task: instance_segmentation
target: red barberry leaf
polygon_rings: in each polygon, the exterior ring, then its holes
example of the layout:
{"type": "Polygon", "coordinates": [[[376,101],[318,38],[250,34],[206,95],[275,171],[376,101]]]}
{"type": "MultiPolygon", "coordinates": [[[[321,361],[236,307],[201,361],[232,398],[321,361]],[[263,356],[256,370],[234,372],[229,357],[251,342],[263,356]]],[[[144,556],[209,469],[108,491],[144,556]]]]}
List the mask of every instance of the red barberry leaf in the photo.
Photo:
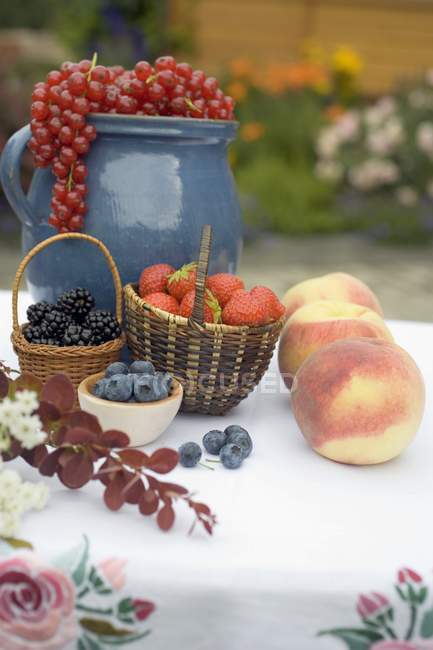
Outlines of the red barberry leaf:
{"type": "Polygon", "coordinates": [[[71,489],[78,489],[85,485],[91,478],[93,474],[93,463],[82,453],[74,453],[73,456],[69,458],[64,466],[60,467],[58,474],[60,481],[67,487],[71,489]]]}
{"type": "Polygon", "coordinates": [[[211,511],[209,507],[206,504],[202,503],[192,502],[192,506],[195,511],[202,514],[207,515],[211,515],[211,511]]]}
{"type": "Polygon", "coordinates": [[[99,442],[94,445],[88,445],[87,450],[89,457],[94,462],[100,459],[109,455],[111,450],[105,447],[104,448],[100,447],[99,442]]]}
{"type": "Polygon", "coordinates": [[[88,443],[95,443],[97,439],[97,435],[93,432],[85,428],[78,426],[73,427],[67,427],[63,435],[63,444],[80,445],[88,443]]]}
{"type": "Polygon", "coordinates": [[[42,391],[43,385],[41,381],[33,375],[29,373],[23,373],[15,379],[12,383],[10,389],[13,395],[14,394],[19,391],[25,390],[29,390],[35,392],[39,398],[42,391]]]}
{"type": "Polygon", "coordinates": [[[145,474],[148,484],[149,487],[154,490],[159,492],[160,488],[160,482],[156,478],[151,475],[147,474],[145,474]]]}
{"type": "Polygon", "coordinates": [[[29,450],[23,450],[21,453],[21,457],[31,466],[39,468],[44,459],[48,456],[48,451],[45,445],[41,444],[29,450]]]}
{"type": "Polygon", "coordinates": [[[124,433],[120,431],[114,430],[106,430],[102,435],[100,439],[101,445],[111,448],[123,448],[128,446],[130,442],[129,437],[124,433]]]}
{"type": "Polygon", "coordinates": [[[4,399],[8,394],[9,390],[9,381],[6,375],[3,371],[0,370],[0,399],[4,399]]]}
{"type": "Polygon", "coordinates": [[[153,489],[147,489],[141,497],[139,503],[139,509],[142,515],[150,515],[156,512],[159,504],[159,499],[156,493],[153,489]]]}
{"type": "Polygon", "coordinates": [[[51,432],[56,426],[61,417],[61,414],[59,410],[55,405],[45,401],[41,401],[38,408],[36,412],[39,416],[43,425],[44,431],[51,432]]]}
{"type": "Polygon", "coordinates": [[[138,504],[141,498],[145,492],[145,489],[141,478],[137,477],[134,477],[134,482],[130,481],[128,483],[124,489],[125,502],[132,504],[138,504]]]}
{"type": "Polygon", "coordinates": [[[64,447],[60,450],[63,452],[59,455],[58,464],[59,464],[59,468],[61,467],[65,467],[71,458],[82,453],[83,452],[76,452],[73,448],[69,447],[64,447]]]}
{"type": "Polygon", "coordinates": [[[123,493],[123,489],[125,485],[125,480],[121,473],[119,472],[112,481],[109,482],[105,490],[104,495],[104,500],[107,507],[111,510],[115,511],[121,508],[125,501],[125,497],[123,493]]]}
{"type": "Polygon", "coordinates": [[[76,410],[69,414],[65,420],[65,424],[69,425],[71,427],[78,427],[86,429],[92,432],[97,435],[102,434],[102,428],[99,422],[97,417],[91,414],[81,410],[76,410]]]}
{"type": "Polygon", "coordinates": [[[165,474],[169,472],[175,468],[178,462],[179,456],[177,451],[167,448],[162,448],[157,450],[152,454],[148,460],[147,464],[147,468],[157,473],[161,474],[165,474]]]}
{"type": "Polygon", "coordinates": [[[69,378],[61,374],[50,376],[49,378],[43,387],[41,395],[42,400],[49,402],[57,407],[61,413],[69,412],[73,407],[76,395],[74,387],[69,378]]]}
{"type": "Polygon", "coordinates": [[[159,490],[161,494],[170,493],[180,496],[188,494],[188,490],[182,486],[173,483],[163,482],[159,482],[159,490]]]}
{"type": "Polygon", "coordinates": [[[111,458],[107,458],[105,462],[99,468],[98,472],[94,473],[93,478],[95,480],[100,480],[104,485],[108,485],[115,477],[117,472],[123,471],[121,464],[111,458]]]}
{"type": "Polygon", "coordinates": [[[56,472],[59,466],[59,458],[63,451],[62,449],[57,449],[50,453],[44,458],[39,466],[39,472],[44,476],[53,476],[56,472]]]}
{"type": "Polygon", "coordinates": [[[136,468],[146,467],[149,459],[148,455],[141,451],[136,449],[125,449],[116,454],[121,458],[122,462],[131,467],[136,468]]]}
{"type": "Polygon", "coordinates": [[[167,531],[173,526],[175,518],[175,513],[171,505],[165,504],[159,511],[157,517],[157,523],[160,529],[164,531],[167,531]]]}
{"type": "Polygon", "coordinates": [[[210,535],[214,534],[213,533],[213,527],[209,521],[204,520],[200,520],[205,529],[208,533],[210,535]]]}

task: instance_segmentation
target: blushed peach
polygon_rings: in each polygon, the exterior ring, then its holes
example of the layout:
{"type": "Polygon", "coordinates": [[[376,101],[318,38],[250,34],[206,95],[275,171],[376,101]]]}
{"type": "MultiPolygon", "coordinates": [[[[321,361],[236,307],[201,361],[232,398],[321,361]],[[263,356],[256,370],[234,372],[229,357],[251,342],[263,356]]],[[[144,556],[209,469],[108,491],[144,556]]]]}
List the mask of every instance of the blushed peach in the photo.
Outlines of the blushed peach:
{"type": "Polygon", "coordinates": [[[291,395],[294,415],[301,431],[312,448],[323,456],[335,461],[359,465],[381,463],[398,456],[409,444],[418,430],[424,410],[425,392],[423,379],[417,366],[409,354],[394,343],[378,339],[364,338],[338,340],[320,349],[309,357],[301,366],[294,379],[291,395]]]}
{"type": "Polygon", "coordinates": [[[349,274],[341,272],[336,272],[306,280],[297,284],[288,290],[284,296],[282,302],[286,308],[286,318],[288,318],[299,308],[308,303],[319,300],[335,300],[359,304],[367,307],[375,311],[381,316],[383,316],[383,311],[377,298],[368,286],[360,280],[349,274]]]}
{"type": "Polygon", "coordinates": [[[321,300],[307,304],[296,311],[285,324],[280,340],[278,356],[280,371],[286,384],[290,389],[295,373],[307,357],[321,347],[337,340],[352,337],[366,337],[379,338],[391,341],[394,340],[384,321],[376,312],[363,306],[352,303],[326,300],[321,300]]]}

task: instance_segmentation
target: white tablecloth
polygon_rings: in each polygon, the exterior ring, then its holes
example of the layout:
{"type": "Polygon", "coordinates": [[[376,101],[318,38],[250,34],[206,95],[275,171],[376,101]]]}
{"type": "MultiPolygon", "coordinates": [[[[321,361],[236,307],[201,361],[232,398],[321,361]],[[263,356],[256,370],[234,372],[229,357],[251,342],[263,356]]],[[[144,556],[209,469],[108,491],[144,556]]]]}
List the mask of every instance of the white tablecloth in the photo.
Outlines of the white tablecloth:
{"type": "MultiPolygon", "coordinates": [[[[177,448],[182,442],[194,440],[200,443],[204,432],[236,422],[246,427],[254,438],[254,453],[238,471],[177,468],[170,478],[191,488],[217,513],[219,523],[212,538],[198,529],[190,538],[186,534],[192,518],[188,510],[178,506],[176,528],[164,535],[151,520],[140,516],[129,506],[116,514],[105,510],[101,502],[101,485],[92,483],[79,491],[66,490],[56,479],[47,479],[52,496],[44,512],[26,515],[20,536],[31,541],[42,556],[49,558],[79,542],[83,532],[89,537],[95,560],[114,555],[128,558],[128,591],[156,602],[156,611],[148,621],[153,635],[136,646],[156,650],[297,650],[370,647],[366,644],[349,646],[330,636],[316,637],[318,630],[335,627],[361,627],[354,607],[359,593],[374,590],[396,600],[393,585],[397,569],[408,565],[423,575],[427,584],[432,583],[433,553],[432,499],[433,495],[433,324],[394,321],[388,324],[397,341],[414,357],[424,376],[427,388],[427,403],[424,421],[414,442],[400,458],[381,466],[363,467],[344,466],[323,459],[307,447],[292,416],[287,392],[280,388],[275,361],[259,389],[225,418],[179,415],[153,447],[166,446],[177,448]]],[[[17,365],[9,343],[10,321],[10,293],[0,292],[1,333],[0,358],[17,365]]],[[[402,600],[395,612],[395,628],[402,635],[407,616],[402,600]]],[[[37,480],[36,471],[22,463],[19,468],[28,480],[37,480]]],[[[29,299],[25,294],[21,300],[22,314],[29,299]]]]}

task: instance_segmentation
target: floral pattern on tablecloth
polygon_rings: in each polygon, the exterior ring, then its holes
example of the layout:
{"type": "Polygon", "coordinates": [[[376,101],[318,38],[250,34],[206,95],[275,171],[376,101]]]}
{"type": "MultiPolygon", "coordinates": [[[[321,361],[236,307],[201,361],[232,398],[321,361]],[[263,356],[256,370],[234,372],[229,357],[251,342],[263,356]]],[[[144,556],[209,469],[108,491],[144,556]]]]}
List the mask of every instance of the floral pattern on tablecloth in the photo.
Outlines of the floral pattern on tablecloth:
{"type": "Polygon", "coordinates": [[[393,601],[385,595],[376,591],[359,595],[356,606],[356,610],[361,620],[361,624],[356,627],[342,627],[319,631],[318,636],[330,635],[342,641],[348,650],[433,650],[433,602],[431,598],[431,591],[420,574],[409,568],[403,568],[398,571],[395,584],[396,600],[393,601]]]}
{"type": "MultiPolygon", "coordinates": [[[[125,584],[125,560],[110,557],[97,564],[93,563],[90,556],[88,539],[84,537],[81,543],[48,565],[34,552],[30,544],[23,544],[24,548],[17,549],[5,540],[0,543],[0,648],[10,650],[60,650],[75,644],[76,650],[100,650],[132,644],[146,637],[151,633],[144,622],[156,608],[151,601],[125,596],[120,593],[125,584]]],[[[143,647],[141,643],[135,647],[143,647]]]]}

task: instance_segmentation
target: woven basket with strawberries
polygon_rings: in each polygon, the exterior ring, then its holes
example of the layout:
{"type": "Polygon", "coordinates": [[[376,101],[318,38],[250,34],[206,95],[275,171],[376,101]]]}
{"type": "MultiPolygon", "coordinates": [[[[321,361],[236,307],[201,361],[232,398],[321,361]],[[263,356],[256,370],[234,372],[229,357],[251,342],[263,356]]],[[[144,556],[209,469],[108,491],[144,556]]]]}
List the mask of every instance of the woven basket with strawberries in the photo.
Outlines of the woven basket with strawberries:
{"type": "Polygon", "coordinates": [[[268,367],[282,327],[284,308],[272,291],[264,287],[256,287],[248,293],[239,277],[226,273],[207,276],[211,244],[211,226],[204,226],[202,236],[198,263],[191,263],[176,271],[167,264],[154,265],[144,270],[137,285],[129,284],[124,288],[128,345],[134,358],[151,360],[158,370],[169,372],[182,382],[184,389],[183,411],[206,414],[224,414],[246,397],[257,385],[268,367]]]}

